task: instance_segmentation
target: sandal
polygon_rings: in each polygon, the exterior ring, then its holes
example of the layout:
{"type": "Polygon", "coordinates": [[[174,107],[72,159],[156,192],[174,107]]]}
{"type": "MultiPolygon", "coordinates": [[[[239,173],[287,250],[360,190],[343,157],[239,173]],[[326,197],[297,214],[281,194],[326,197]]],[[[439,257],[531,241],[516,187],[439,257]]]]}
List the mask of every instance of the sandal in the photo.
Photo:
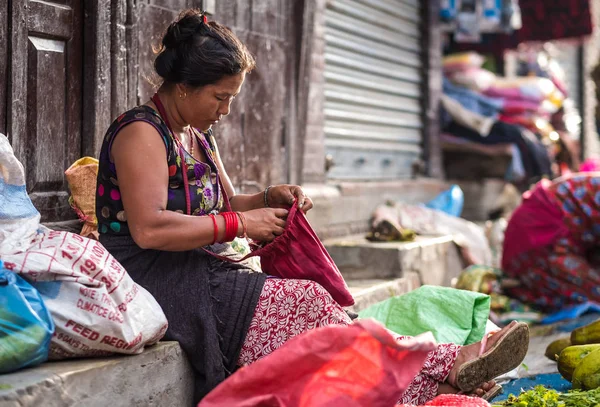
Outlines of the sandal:
{"type": "Polygon", "coordinates": [[[497,384],[493,387],[487,392],[480,397],[486,401],[490,401],[503,391],[503,389],[501,385],[497,384]]]}
{"type": "Polygon", "coordinates": [[[469,391],[475,388],[482,383],[493,379],[518,367],[522,362],[527,352],[529,343],[529,329],[527,324],[523,323],[516,323],[513,327],[509,329],[505,335],[491,348],[485,352],[487,341],[489,336],[487,335],[482,339],[479,357],[463,364],[459,369],[456,376],[456,387],[463,391],[469,391]]]}

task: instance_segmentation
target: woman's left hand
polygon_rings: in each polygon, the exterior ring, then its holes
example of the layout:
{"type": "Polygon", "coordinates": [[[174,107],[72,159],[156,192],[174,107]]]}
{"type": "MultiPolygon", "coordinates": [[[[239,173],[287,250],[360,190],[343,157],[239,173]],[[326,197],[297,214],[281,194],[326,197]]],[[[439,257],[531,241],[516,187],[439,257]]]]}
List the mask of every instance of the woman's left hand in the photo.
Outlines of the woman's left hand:
{"type": "Polygon", "coordinates": [[[304,192],[300,186],[292,185],[287,185],[279,185],[273,186],[269,189],[267,198],[270,207],[279,208],[289,208],[297,198],[298,201],[298,207],[305,213],[313,208],[313,202],[304,192]]]}

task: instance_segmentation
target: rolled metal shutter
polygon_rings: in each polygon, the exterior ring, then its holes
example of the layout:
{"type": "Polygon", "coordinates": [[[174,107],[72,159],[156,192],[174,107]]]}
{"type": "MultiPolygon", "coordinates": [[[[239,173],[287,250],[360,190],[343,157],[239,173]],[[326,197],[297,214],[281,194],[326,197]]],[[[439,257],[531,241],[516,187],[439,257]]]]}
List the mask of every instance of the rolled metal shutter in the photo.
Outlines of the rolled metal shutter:
{"type": "Polygon", "coordinates": [[[333,159],[334,164],[328,172],[329,179],[366,180],[407,178],[411,175],[412,163],[422,155],[422,80],[421,17],[419,0],[331,0],[327,2],[325,33],[326,48],[325,55],[325,141],[326,151],[333,159]]]}

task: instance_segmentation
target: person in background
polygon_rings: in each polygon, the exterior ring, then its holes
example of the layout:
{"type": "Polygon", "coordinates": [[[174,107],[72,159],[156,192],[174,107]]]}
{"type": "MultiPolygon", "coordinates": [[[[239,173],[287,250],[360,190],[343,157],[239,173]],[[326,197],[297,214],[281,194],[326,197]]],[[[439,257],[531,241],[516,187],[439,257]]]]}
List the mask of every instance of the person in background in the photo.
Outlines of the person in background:
{"type": "Polygon", "coordinates": [[[558,310],[565,306],[590,301],[600,302],[600,264],[593,258],[600,247],[600,173],[580,173],[561,178],[554,181],[543,180],[523,195],[523,201],[511,217],[505,232],[502,262],[503,270],[508,277],[519,280],[521,284],[506,290],[508,294],[524,302],[546,311],[558,310]]]}

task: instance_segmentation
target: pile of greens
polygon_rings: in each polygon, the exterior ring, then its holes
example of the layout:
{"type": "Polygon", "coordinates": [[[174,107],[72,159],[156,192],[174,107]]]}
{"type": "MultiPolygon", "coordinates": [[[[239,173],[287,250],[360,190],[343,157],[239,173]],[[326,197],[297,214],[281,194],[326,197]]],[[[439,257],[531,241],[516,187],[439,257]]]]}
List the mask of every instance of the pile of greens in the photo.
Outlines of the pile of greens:
{"type": "Polygon", "coordinates": [[[505,402],[498,404],[494,404],[494,407],[600,407],[600,388],[586,391],[571,390],[567,393],[558,393],[557,391],[548,389],[540,385],[531,390],[524,392],[517,396],[511,394],[505,402]]]}

